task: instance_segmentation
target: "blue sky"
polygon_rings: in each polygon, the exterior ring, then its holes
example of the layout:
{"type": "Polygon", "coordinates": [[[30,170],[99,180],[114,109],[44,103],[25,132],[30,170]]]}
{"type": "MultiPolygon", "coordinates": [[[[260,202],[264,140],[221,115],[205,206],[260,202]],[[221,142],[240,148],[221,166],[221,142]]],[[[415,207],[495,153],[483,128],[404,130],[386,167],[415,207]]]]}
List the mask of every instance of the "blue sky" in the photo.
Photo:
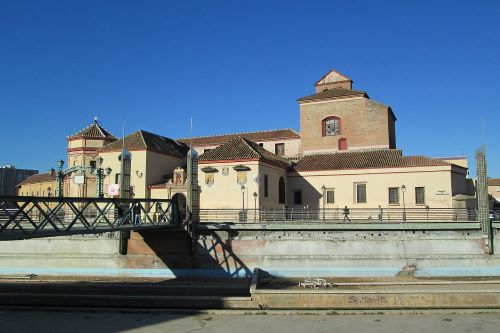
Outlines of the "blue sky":
{"type": "Polygon", "coordinates": [[[20,168],[35,168],[44,172],[66,156],[66,137],[88,125],[95,115],[113,134],[120,135],[124,120],[127,133],[142,129],[173,138],[189,136],[189,118],[193,118],[195,136],[283,128],[299,128],[299,107],[295,99],[313,93],[313,83],[330,69],[335,68],[354,79],[354,88],[367,91],[372,99],[391,105],[397,117],[397,145],[407,155],[447,156],[467,155],[474,176],[474,151],[484,143],[487,147],[489,176],[500,177],[500,36],[500,1],[240,1],[10,1],[0,0],[0,92],[1,128],[0,165],[12,164],[20,168]]]}

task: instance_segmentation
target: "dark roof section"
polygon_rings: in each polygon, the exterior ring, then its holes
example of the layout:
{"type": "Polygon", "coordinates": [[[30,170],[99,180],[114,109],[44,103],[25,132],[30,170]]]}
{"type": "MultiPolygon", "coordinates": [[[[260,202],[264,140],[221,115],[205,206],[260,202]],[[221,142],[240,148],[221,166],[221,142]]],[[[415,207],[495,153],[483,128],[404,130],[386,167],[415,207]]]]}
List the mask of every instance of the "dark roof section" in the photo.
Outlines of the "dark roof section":
{"type": "Polygon", "coordinates": [[[117,138],[115,136],[98,124],[97,118],[95,118],[93,123],[85,128],[74,134],[70,136],[68,136],[68,139],[79,138],[83,138],[104,139],[112,139],[116,140],[117,138]]]}
{"type": "MultiPolygon", "coordinates": [[[[172,139],[151,133],[143,130],[140,130],[125,137],[125,146],[129,151],[138,150],[148,150],[175,156],[178,157],[185,157],[190,147],[181,142],[178,142],[172,139]]],[[[99,149],[98,152],[106,152],[121,151],[123,144],[123,139],[120,139],[99,149]]]]}
{"type": "Polygon", "coordinates": [[[338,88],[329,89],[312,95],[303,97],[298,99],[298,101],[305,101],[321,99],[340,98],[350,97],[357,96],[361,96],[369,98],[366,92],[358,90],[354,90],[342,88],[338,87],[338,88]]]}
{"type": "Polygon", "coordinates": [[[298,171],[296,172],[307,171],[338,170],[359,169],[382,168],[417,167],[434,166],[444,166],[451,165],[450,163],[440,160],[422,156],[402,156],[402,151],[398,149],[384,149],[382,150],[356,151],[350,152],[342,152],[329,154],[307,155],[298,161],[291,171],[298,171]]]}
{"type": "Polygon", "coordinates": [[[42,182],[55,181],[56,179],[55,171],[54,173],[46,173],[36,174],[31,176],[18,184],[16,187],[18,187],[22,185],[40,183],[42,182]]]}
{"type": "Polygon", "coordinates": [[[208,136],[177,139],[181,142],[190,145],[192,141],[192,146],[220,145],[229,141],[237,137],[242,137],[248,140],[255,141],[264,141],[286,139],[291,139],[300,138],[300,134],[292,129],[278,129],[274,130],[251,132],[219,135],[213,136],[208,136]]]}
{"type": "Polygon", "coordinates": [[[199,156],[199,161],[227,161],[236,160],[257,159],[277,164],[285,168],[291,165],[291,161],[278,155],[272,153],[261,147],[256,143],[239,136],[222,145],[199,156]]]}
{"type": "Polygon", "coordinates": [[[500,186],[500,178],[489,178],[488,181],[488,186],[500,186]]]}

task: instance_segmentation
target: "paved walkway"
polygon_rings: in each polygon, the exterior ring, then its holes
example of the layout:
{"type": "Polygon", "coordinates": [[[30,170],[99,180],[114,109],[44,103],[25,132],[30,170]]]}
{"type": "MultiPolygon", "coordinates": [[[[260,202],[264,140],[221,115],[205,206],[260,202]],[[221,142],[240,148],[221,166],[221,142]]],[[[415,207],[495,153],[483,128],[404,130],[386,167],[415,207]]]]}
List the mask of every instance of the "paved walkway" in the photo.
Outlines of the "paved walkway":
{"type": "Polygon", "coordinates": [[[0,309],[0,332],[70,332],[74,333],[83,332],[174,332],[178,333],[187,332],[226,333],[267,332],[306,333],[327,332],[379,332],[388,333],[397,332],[414,333],[431,332],[435,333],[486,332],[497,332],[500,325],[500,316],[496,314],[457,314],[449,315],[437,314],[415,315],[404,314],[400,315],[389,314],[383,315],[279,315],[209,314],[180,314],[125,312],[92,312],[80,311],[76,312],[58,311],[39,311],[27,309],[12,311],[0,309]]]}

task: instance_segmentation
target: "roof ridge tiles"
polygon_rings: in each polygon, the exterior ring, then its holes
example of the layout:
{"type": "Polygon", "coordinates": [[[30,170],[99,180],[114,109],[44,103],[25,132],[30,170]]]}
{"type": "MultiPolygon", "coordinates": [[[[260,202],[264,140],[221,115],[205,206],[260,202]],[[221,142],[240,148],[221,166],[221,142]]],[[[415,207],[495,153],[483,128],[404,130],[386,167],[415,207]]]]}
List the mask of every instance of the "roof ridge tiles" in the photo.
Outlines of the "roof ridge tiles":
{"type": "Polygon", "coordinates": [[[252,131],[244,132],[228,133],[212,135],[198,136],[179,138],[175,140],[187,140],[194,139],[213,138],[227,136],[231,136],[236,135],[234,136],[239,136],[247,134],[261,133],[265,133],[279,131],[284,131],[288,130],[293,132],[298,135],[300,135],[295,129],[291,128],[280,128],[276,129],[266,130],[252,131]]]}
{"type": "Polygon", "coordinates": [[[67,136],[67,139],[79,137],[84,137],[97,138],[95,137],[104,138],[108,138],[117,139],[117,137],[98,123],[99,122],[95,121],[91,123],[91,124],[80,130],[71,135],[67,136]],[[98,135],[94,135],[94,133],[91,133],[92,128],[96,128],[96,130],[99,134],[98,135]]]}

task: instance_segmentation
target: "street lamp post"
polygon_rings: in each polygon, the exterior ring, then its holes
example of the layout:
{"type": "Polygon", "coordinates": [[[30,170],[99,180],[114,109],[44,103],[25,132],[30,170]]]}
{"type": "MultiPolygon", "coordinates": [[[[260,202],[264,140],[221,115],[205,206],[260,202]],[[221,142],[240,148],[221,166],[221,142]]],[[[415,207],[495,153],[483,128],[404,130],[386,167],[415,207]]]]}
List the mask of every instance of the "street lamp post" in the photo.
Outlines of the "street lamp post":
{"type": "Polygon", "coordinates": [[[244,212],[245,208],[244,196],[245,192],[245,186],[243,185],[241,185],[242,199],[242,209],[244,212]]]}
{"type": "Polygon", "coordinates": [[[254,224],[256,221],[256,203],[258,195],[255,191],[253,194],[254,200],[254,224]]]}
{"type": "Polygon", "coordinates": [[[56,175],[56,182],[57,186],[56,191],[56,196],[59,197],[63,197],[63,174],[62,170],[64,163],[64,162],[62,159],[57,162],[58,164],[58,171],[56,175]]]}
{"type": "Polygon", "coordinates": [[[405,196],[406,186],[404,184],[401,186],[401,190],[403,198],[403,221],[406,221],[406,215],[405,200],[405,196]]]}
{"type": "MultiPolygon", "coordinates": [[[[108,167],[104,170],[105,172],[105,176],[108,176],[108,187],[107,191],[109,194],[109,186],[111,182],[109,177],[112,171],[113,170],[109,167],[108,167]]],[[[109,195],[108,196],[109,198],[109,195]]]]}
{"type": "Polygon", "coordinates": [[[245,222],[246,221],[245,206],[245,187],[242,183],[240,190],[241,188],[242,198],[242,207],[241,218],[241,222],[245,222]]]}
{"type": "Polygon", "coordinates": [[[322,185],[321,189],[322,191],[323,208],[323,221],[325,221],[325,210],[326,194],[325,196],[326,192],[326,188],[325,185],[322,185]]]}

